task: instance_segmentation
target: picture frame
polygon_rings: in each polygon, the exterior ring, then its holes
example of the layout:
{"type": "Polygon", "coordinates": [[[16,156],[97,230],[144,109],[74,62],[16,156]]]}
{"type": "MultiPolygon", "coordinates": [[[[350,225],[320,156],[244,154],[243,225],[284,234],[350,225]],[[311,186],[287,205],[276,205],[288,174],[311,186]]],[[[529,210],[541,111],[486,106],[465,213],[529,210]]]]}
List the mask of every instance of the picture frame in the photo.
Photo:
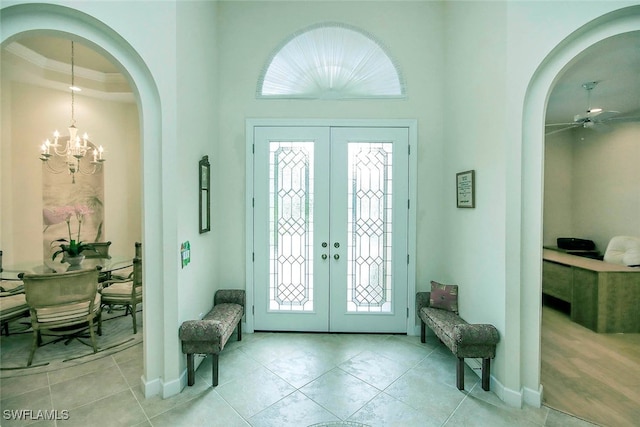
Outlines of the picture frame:
{"type": "Polygon", "coordinates": [[[211,227],[210,218],[210,192],[211,176],[210,165],[207,154],[199,161],[199,230],[200,234],[210,231],[211,227]]]}
{"type": "Polygon", "coordinates": [[[456,173],[457,208],[475,208],[475,170],[469,170],[467,171],[456,173]]]}

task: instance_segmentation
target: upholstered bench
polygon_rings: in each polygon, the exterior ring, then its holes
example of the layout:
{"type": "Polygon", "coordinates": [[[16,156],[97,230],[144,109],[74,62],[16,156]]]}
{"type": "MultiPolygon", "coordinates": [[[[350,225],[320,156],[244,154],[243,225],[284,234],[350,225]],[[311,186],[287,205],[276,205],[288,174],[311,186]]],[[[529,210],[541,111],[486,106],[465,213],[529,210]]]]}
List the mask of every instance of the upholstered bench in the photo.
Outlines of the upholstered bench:
{"type": "Polygon", "coordinates": [[[418,292],[416,298],[417,312],[421,320],[421,342],[426,343],[426,325],[430,328],[440,340],[458,359],[456,371],[456,385],[459,390],[464,390],[464,358],[482,358],[482,387],[484,391],[489,391],[490,359],[495,357],[496,346],[499,341],[499,335],[497,329],[491,324],[469,324],[458,315],[457,302],[457,285],[442,285],[436,282],[432,282],[432,292],[418,292]]]}
{"type": "Polygon", "coordinates": [[[214,308],[200,320],[190,320],[183,322],[179,329],[179,337],[182,342],[182,352],[187,355],[187,363],[188,385],[192,386],[195,381],[194,362],[194,354],[212,354],[212,386],[218,386],[218,357],[237,325],[237,340],[241,341],[241,320],[244,313],[245,299],[245,290],[218,290],[214,296],[214,308]]]}

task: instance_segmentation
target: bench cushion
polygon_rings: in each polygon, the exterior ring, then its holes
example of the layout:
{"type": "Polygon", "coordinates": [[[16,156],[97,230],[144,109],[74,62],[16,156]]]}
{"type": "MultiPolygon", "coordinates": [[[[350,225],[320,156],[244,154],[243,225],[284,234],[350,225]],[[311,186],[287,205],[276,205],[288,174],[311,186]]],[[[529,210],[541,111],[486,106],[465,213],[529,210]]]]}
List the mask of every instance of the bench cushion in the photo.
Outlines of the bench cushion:
{"type": "Polygon", "coordinates": [[[179,330],[179,336],[182,341],[182,352],[186,354],[216,354],[220,352],[235,329],[243,314],[243,306],[233,303],[223,303],[217,305],[201,320],[189,320],[182,323],[179,330]]]}
{"type": "Polygon", "coordinates": [[[423,307],[420,312],[420,317],[424,322],[440,339],[450,350],[455,344],[455,339],[453,335],[453,326],[459,324],[464,324],[468,323],[465,321],[455,313],[451,311],[428,307],[423,307]]]}
{"type": "Polygon", "coordinates": [[[440,339],[452,352],[455,356],[465,358],[495,358],[496,345],[499,341],[499,335],[497,330],[493,325],[487,324],[469,324],[458,315],[450,311],[427,307],[423,307],[420,311],[420,317],[429,328],[431,328],[440,339]]]}

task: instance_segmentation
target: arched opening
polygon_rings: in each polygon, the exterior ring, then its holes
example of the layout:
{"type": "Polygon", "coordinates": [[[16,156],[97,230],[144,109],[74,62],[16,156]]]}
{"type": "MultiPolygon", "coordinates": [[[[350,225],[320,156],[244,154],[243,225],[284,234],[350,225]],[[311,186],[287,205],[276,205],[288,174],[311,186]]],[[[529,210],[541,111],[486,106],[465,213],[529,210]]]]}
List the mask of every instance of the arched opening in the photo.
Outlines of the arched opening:
{"type": "MultiPolygon", "coordinates": [[[[6,43],[17,39],[26,34],[49,34],[64,35],[71,39],[79,40],[113,62],[126,77],[134,92],[140,120],[140,139],[142,163],[140,169],[140,173],[153,178],[143,180],[141,209],[143,218],[145,213],[157,210],[161,197],[160,179],[161,175],[161,151],[158,146],[161,142],[161,125],[158,92],[150,72],[142,59],[122,37],[96,19],[76,10],[60,6],[36,4],[9,6],[3,9],[0,18],[1,37],[0,43],[6,43]]],[[[146,292],[149,296],[144,299],[143,321],[144,333],[144,374],[142,379],[144,392],[148,397],[161,391],[162,364],[161,353],[163,331],[157,318],[162,318],[162,302],[158,292],[146,292]]],[[[156,215],[143,220],[142,238],[145,244],[143,251],[146,265],[161,265],[162,251],[162,224],[156,215]]],[[[160,289],[163,285],[163,275],[159,269],[147,268],[144,273],[144,282],[160,289]]],[[[2,186],[6,188],[16,184],[12,182],[3,182],[2,186]]]]}
{"type": "Polygon", "coordinates": [[[544,128],[548,97],[554,85],[565,68],[578,55],[597,43],[610,37],[640,29],[640,7],[630,7],[602,16],[575,32],[565,40],[543,61],[530,82],[526,96],[523,111],[522,144],[520,152],[522,192],[521,196],[520,271],[520,288],[522,301],[520,317],[523,325],[528,325],[523,331],[521,366],[523,374],[523,384],[533,386],[530,391],[534,394],[538,393],[541,401],[544,388],[540,378],[541,366],[541,346],[540,342],[542,311],[541,304],[543,225],[544,183],[544,151],[545,143],[544,128]],[[526,370],[526,366],[538,366],[537,370],[526,370]],[[534,385],[538,385],[538,390],[533,390],[534,385]]]}

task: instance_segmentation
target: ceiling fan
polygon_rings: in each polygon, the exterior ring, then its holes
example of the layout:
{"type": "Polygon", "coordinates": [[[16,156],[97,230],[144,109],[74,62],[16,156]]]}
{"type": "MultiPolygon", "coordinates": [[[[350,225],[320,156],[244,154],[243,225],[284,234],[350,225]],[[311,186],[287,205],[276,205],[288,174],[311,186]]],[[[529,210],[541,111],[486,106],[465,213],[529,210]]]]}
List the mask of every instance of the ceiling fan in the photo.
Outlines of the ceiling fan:
{"type": "Polygon", "coordinates": [[[598,83],[596,80],[582,84],[582,86],[587,92],[587,108],[584,114],[575,114],[573,122],[563,123],[553,123],[545,125],[546,130],[545,135],[549,135],[580,127],[587,129],[600,130],[608,130],[608,122],[619,122],[640,121],[640,117],[618,117],[621,113],[617,111],[605,111],[601,108],[591,107],[590,99],[591,91],[595,88],[598,83]]]}

